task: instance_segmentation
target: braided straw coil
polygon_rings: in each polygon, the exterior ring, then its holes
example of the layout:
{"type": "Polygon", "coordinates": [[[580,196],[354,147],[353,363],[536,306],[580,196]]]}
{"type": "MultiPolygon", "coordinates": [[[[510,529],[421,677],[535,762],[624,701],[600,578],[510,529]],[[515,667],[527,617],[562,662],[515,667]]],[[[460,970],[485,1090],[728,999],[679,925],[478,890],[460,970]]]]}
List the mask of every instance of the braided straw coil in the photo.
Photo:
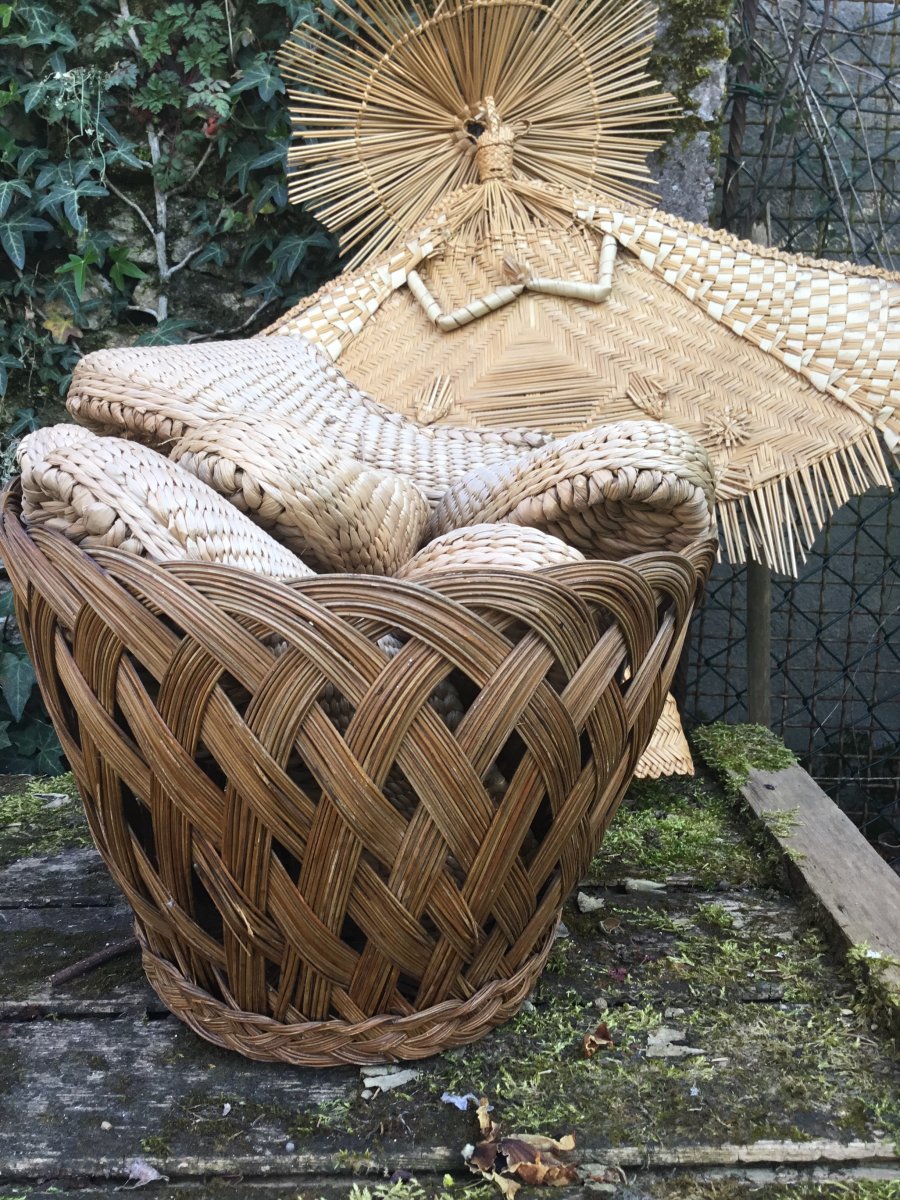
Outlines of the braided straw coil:
{"type": "Polygon", "coordinates": [[[541,570],[566,563],[583,562],[585,557],[579,550],[556,537],[534,528],[494,523],[479,523],[452,530],[434,538],[396,572],[396,577],[409,580],[423,578],[436,571],[461,570],[476,568],[491,569],[541,570]]]}
{"type": "Polygon", "coordinates": [[[148,448],[115,438],[102,438],[76,426],[61,424],[28,434],[17,447],[22,479],[24,515],[29,525],[55,529],[85,548],[116,547],[160,561],[190,559],[227,564],[280,579],[295,579],[312,574],[310,568],[191,474],[148,448]]]}
{"type": "Polygon", "coordinates": [[[361,463],[410,477],[434,503],[449,485],[477,466],[504,461],[517,451],[543,445],[550,437],[537,431],[463,429],[440,426],[426,427],[379,403],[352,385],[320,348],[300,337],[93,352],[76,364],[66,407],[76,421],[100,433],[125,433],[163,449],[206,422],[232,416],[264,415],[266,421],[289,422],[296,430],[361,463]]]}
{"type": "Polygon", "coordinates": [[[713,561],[712,543],[616,563],[572,563],[541,572],[439,572],[428,584],[359,575],[320,576],[287,583],[208,562],[154,562],[113,548],[85,551],[48,527],[24,528],[15,484],[0,504],[0,552],[12,582],[19,622],[63,750],[79,782],[94,840],[133,909],[148,978],[169,1008],[203,1037],[252,1057],[315,1065],[420,1058],[474,1040],[517,1011],[546,959],[563,901],[586,869],[656,723],[699,590],[713,561]],[[468,681],[465,715],[452,733],[428,704],[436,685],[458,672],[468,681]],[[315,700],[329,682],[352,703],[353,717],[342,735],[315,700]],[[418,800],[408,819],[384,796],[383,782],[396,766],[418,800]],[[502,799],[493,798],[482,781],[498,760],[509,783],[502,799]],[[392,631],[405,643],[403,653],[389,658],[378,641],[392,631]]]}
{"type": "Polygon", "coordinates": [[[392,472],[369,467],[311,438],[287,422],[231,415],[198,425],[175,444],[170,458],[222,495],[316,569],[391,575],[416,552],[421,542],[430,511],[426,497],[410,480],[392,472]]]}
{"type": "Polygon", "coordinates": [[[621,558],[646,549],[677,549],[711,532],[714,497],[714,480],[706,452],[690,437],[669,426],[653,422],[624,422],[561,439],[549,446],[519,455],[506,466],[480,468],[447,491],[433,514],[430,529],[435,535],[478,522],[508,522],[541,528],[593,557],[621,558]]]}

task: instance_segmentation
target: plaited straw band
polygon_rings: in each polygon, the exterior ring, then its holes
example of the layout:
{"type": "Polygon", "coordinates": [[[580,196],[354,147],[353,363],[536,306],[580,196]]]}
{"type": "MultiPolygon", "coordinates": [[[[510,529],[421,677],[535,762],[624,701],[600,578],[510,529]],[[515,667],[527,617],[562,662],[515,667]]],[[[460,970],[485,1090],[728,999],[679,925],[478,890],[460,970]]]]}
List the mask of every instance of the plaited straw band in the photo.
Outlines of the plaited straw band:
{"type": "Polygon", "coordinates": [[[18,446],[18,459],[22,475],[23,513],[28,524],[56,530],[86,548],[115,547],[159,561],[193,559],[235,566],[276,579],[299,579],[313,574],[305,564],[197,478],[149,448],[115,438],[103,438],[72,425],[57,425],[27,435],[18,446]]]}
{"type": "Polygon", "coordinates": [[[480,469],[449,490],[434,512],[429,531],[434,535],[478,522],[507,522],[544,529],[593,557],[622,558],[641,550],[680,548],[713,529],[714,476],[706,454],[693,439],[668,426],[653,422],[625,422],[561,439],[549,447],[523,454],[506,466],[480,469]]]}
{"type": "Polygon", "coordinates": [[[77,363],[66,404],[75,420],[101,433],[127,433],[154,446],[167,447],[202,423],[229,415],[265,414],[266,420],[284,421],[361,463],[409,476],[435,504],[447,487],[476,467],[506,460],[517,451],[545,444],[551,436],[536,430],[483,430],[466,427],[424,426],[386,407],[351,385],[328,356],[303,338],[262,338],[245,341],[94,352],[77,363]]]}
{"type": "Polygon", "coordinates": [[[439,571],[479,568],[496,569],[540,570],[567,563],[584,561],[584,554],[557,538],[536,529],[505,524],[481,523],[453,530],[433,539],[396,573],[398,578],[418,579],[439,571]]]}
{"type": "Polygon", "coordinates": [[[426,497],[412,482],[395,473],[366,466],[311,437],[285,421],[229,416],[200,424],[177,442],[170,457],[227,499],[316,569],[392,575],[419,547],[430,511],[426,497]]]}

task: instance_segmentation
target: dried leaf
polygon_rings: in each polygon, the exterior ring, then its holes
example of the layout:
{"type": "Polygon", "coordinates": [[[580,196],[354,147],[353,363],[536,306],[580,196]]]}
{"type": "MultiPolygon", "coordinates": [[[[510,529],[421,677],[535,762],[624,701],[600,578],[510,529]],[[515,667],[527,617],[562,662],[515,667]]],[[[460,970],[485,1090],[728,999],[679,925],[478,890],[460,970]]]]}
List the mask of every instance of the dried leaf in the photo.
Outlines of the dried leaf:
{"type": "Polygon", "coordinates": [[[494,1136],[497,1129],[489,1114],[494,1110],[490,1104],[487,1096],[482,1096],[479,1101],[476,1112],[480,1131],[484,1140],[494,1136]]]}
{"type": "Polygon", "coordinates": [[[621,917],[613,916],[603,920],[600,923],[603,930],[608,933],[613,931],[621,925],[621,917]]]}
{"type": "Polygon", "coordinates": [[[502,1193],[506,1200],[514,1200],[517,1193],[520,1189],[522,1185],[509,1177],[493,1172],[490,1177],[495,1182],[502,1193]]]}
{"type": "Polygon", "coordinates": [[[496,1163],[499,1149],[497,1141],[482,1141],[475,1145],[467,1160],[470,1169],[487,1174],[493,1173],[496,1163]]]}
{"type": "Polygon", "coordinates": [[[70,337],[75,338],[82,336],[83,331],[74,323],[71,313],[67,310],[51,309],[47,312],[42,326],[49,331],[55,343],[65,343],[70,337]]]}
{"type": "Polygon", "coordinates": [[[606,1023],[601,1021],[594,1031],[586,1034],[583,1040],[583,1050],[585,1057],[591,1058],[601,1048],[613,1047],[614,1041],[606,1023]]]}
{"type": "Polygon", "coordinates": [[[523,1183],[533,1186],[562,1186],[579,1181],[578,1169],[573,1165],[561,1163],[550,1154],[544,1156],[538,1151],[532,1163],[523,1162],[516,1165],[514,1172],[523,1183]]]}
{"type": "Polygon", "coordinates": [[[557,1140],[543,1135],[533,1134],[517,1134],[511,1135],[511,1138],[519,1142],[525,1143],[533,1149],[544,1152],[549,1151],[572,1151],[575,1147],[575,1139],[572,1134],[566,1135],[562,1138],[557,1140]]]}

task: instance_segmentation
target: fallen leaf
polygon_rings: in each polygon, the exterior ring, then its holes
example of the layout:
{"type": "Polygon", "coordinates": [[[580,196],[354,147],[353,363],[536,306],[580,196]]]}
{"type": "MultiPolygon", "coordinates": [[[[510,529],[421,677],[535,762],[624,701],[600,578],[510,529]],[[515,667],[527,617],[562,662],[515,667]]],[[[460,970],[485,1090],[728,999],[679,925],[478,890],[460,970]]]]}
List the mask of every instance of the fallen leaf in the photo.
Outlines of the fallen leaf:
{"type": "Polygon", "coordinates": [[[520,1189],[522,1185],[509,1177],[500,1174],[496,1172],[492,1172],[490,1178],[495,1182],[502,1193],[507,1200],[513,1200],[520,1189]]]}
{"type": "Polygon", "coordinates": [[[497,1129],[489,1114],[493,1111],[493,1106],[490,1105],[488,1097],[482,1096],[479,1101],[476,1112],[480,1131],[484,1138],[489,1138],[493,1137],[497,1129]]]}
{"type": "Polygon", "coordinates": [[[471,1169],[479,1171],[485,1174],[489,1174],[494,1171],[498,1156],[498,1143],[494,1141],[482,1141],[474,1146],[466,1160],[471,1169]]]}
{"type": "Polygon", "coordinates": [[[612,916],[601,921],[601,928],[608,933],[613,931],[621,926],[621,918],[616,916],[612,916]]]}
{"type": "Polygon", "coordinates": [[[118,1190],[132,1190],[160,1180],[168,1181],[168,1177],[161,1175],[159,1171],[143,1159],[139,1158],[132,1161],[129,1165],[129,1174],[127,1180],[118,1190]]]}
{"type": "Polygon", "coordinates": [[[564,1186],[569,1183],[577,1182],[579,1178],[577,1169],[574,1165],[562,1163],[551,1154],[544,1156],[536,1151],[534,1162],[521,1162],[510,1168],[523,1183],[533,1186],[564,1186]]]}
{"type": "Polygon", "coordinates": [[[622,967],[617,967],[609,970],[609,974],[612,979],[620,983],[624,982],[628,975],[627,969],[622,967]]]}
{"type": "Polygon", "coordinates": [[[546,1151],[572,1151],[575,1147],[575,1139],[572,1134],[566,1135],[562,1138],[557,1140],[544,1135],[532,1134],[515,1134],[510,1136],[520,1142],[524,1142],[535,1150],[546,1151]]]}
{"type": "Polygon", "coordinates": [[[613,1046],[614,1042],[606,1023],[601,1021],[594,1031],[586,1034],[583,1039],[583,1050],[585,1057],[592,1058],[598,1049],[613,1046]]]}
{"type": "Polygon", "coordinates": [[[71,337],[76,338],[82,336],[83,330],[74,323],[71,312],[58,310],[48,310],[42,325],[51,335],[54,342],[59,344],[64,343],[71,337]]]}
{"type": "Polygon", "coordinates": [[[678,1058],[705,1054],[706,1051],[675,1043],[682,1043],[686,1036],[685,1031],[669,1027],[663,1026],[648,1034],[648,1041],[645,1057],[670,1058],[678,1058]]]}

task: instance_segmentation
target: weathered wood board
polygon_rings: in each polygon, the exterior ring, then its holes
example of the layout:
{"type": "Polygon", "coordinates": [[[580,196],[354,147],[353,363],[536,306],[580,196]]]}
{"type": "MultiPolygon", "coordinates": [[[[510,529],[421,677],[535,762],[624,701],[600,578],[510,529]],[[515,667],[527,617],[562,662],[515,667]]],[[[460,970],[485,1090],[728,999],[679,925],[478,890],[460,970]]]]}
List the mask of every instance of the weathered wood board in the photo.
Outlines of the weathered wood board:
{"type": "Polygon", "coordinates": [[[842,950],[856,948],[860,955],[859,962],[879,988],[897,1034],[900,1035],[900,878],[875,852],[851,821],[803,769],[796,766],[779,771],[752,771],[742,795],[787,857],[790,878],[799,892],[810,895],[818,904],[821,920],[842,950]]]}

